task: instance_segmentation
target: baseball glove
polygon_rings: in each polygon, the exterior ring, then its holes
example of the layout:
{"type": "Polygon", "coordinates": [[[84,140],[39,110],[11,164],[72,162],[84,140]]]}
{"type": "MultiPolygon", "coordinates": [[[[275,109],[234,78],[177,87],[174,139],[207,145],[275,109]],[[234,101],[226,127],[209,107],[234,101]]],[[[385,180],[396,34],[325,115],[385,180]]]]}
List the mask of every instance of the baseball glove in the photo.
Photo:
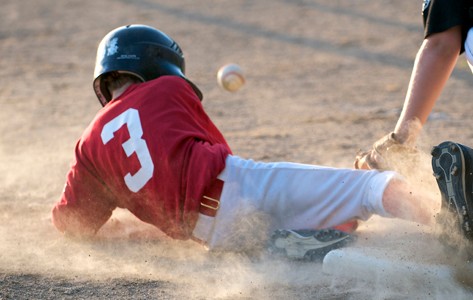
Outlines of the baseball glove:
{"type": "Polygon", "coordinates": [[[397,137],[395,133],[392,132],[380,139],[374,143],[372,148],[368,151],[361,151],[357,153],[354,163],[354,169],[365,169],[369,170],[372,169],[385,170],[392,169],[389,162],[392,157],[396,155],[412,154],[417,152],[414,148],[403,144],[397,137]]]}

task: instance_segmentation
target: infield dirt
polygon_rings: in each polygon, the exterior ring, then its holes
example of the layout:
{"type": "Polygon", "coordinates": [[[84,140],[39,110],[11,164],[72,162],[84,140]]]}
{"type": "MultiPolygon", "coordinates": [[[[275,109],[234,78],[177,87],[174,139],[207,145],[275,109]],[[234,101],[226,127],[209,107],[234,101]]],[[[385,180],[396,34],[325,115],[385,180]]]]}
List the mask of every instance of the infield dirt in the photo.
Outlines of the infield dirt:
{"type": "MultiPolygon", "coordinates": [[[[172,241],[124,211],[118,211],[94,241],[82,242],[64,239],[51,225],[50,210],[60,195],[76,141],[101,106],[91,90],[96,47],[102,36],[115,27],[132,23],[148,24],[164,31],[178,41],[186,54],[187,74],[203,91],[205,108],[226,137],[236,155],[265,161],[289,161],[350,168],[358,149],[368,149],[374,141],[393,129],[402,105],[416,52],[422,40],[421,1],[399,0],[258,0],[161,0],[112,1],[72,0],[63,1],[41,0],[30,1],[2,0],[0,20],[0,299],[339,299],[472,299],[472,273],[440,282],[421,282],[409,280],[409,271],[394,278],[384,278],[381,269],[376,279],[336,276],[323,273],[321,264],[275,260],[265,254],[208,253],[194,242],[172,241]],[[228,93],[218,86],[215,75],[219,67],[230,62],[239,64],[246,73],[246,85],[236,93],[228,93]]],[[[471,119],[473,77],[462,55],[450,80],[435,108],[419,142],[422,160],[419,167],[400,166],[401,172],[421,189],[440,197],[429,167],[429,148],[447,139],[473,146],[471,119]]],[[[378,251],[409,263],[452,264],[435,238],[432,229],[412,223],[375,217],[360,225],[356,247],[378,251]]]]}

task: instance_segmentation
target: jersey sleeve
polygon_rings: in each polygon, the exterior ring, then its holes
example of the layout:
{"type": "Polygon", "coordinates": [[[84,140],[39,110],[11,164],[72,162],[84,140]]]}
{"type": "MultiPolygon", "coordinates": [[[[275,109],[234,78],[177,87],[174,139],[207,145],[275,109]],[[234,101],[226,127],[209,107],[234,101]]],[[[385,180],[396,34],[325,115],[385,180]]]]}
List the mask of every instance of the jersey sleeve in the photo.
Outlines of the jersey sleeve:
{"type": "Polygon", "coordinates": [[[107,188],[85,165],[78,157],[76,147],[76,157],[67,175],[65,187],[63,191],[59,202],[53,207],[52,214],[52,220],[54,225],[59,231],[71,236],[85,237],[94,235],[109,218],[116,207],[111,200],[111,195],[107,188]]]}

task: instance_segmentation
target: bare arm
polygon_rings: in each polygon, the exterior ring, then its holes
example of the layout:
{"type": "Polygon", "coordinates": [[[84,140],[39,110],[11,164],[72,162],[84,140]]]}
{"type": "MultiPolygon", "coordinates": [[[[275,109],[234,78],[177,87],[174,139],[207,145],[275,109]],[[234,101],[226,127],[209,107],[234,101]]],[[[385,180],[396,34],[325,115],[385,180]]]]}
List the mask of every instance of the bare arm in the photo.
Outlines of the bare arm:
{"type": "Polygon", "coordinates": [[[388,163],[382,157],[389,147],[394,144],[408,147],[406,149],[415,145],[418,135],[421,130],[446,84],[454,68],[460,53],[462,39],[461,38],[461,26],[455,26],[443,32],[430,35],[423,42],[417,54],[413,68],[406,96],[401,114],[395,127],[394,131],[375,142],[372,149],[368,151],[358,153],[355,159],[354,167],[358,169],[370,169],[374,168],[379,169],[390,168],[388,163]]]}
{"type": "Polygon", "coordinates": [[[401,142],[408,140],[414,142],[421,128],[408,126],[415,120],[420,121],[420,125],[424,124],[447,82],[456,64],[461,48],[461,27],[457,26],[440,33],[433,34],[425,39],[417,54],[404,104],[403,109],[394,131],[401,142]]]}
{"type": "Polygon", "coordinates": [[[440,208],[440,205],[436,199],[424,193],[414,186],[410,186],[406,181],[395,179],[389,183],[384,192],[382,202],[383,200],[383,206],[386,211],[394,217],[419,223],[429,225],[433,223],[433,218],[438,212],[440,208]]]}

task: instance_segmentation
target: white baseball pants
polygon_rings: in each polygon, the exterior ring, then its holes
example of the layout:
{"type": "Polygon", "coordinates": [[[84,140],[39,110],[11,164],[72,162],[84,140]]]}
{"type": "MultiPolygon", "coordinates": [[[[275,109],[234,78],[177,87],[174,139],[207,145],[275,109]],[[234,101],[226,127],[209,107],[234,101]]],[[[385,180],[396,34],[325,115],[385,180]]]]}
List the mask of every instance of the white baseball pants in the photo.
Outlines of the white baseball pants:
{"type": "Polygon", "coordinates": [[[237,156],[227,156],[226,167],[218,177],[224,182],[219,209],[215,218],[200,214],[193,235],[206,243],[210,249],[233,249],[242,239],[246,239],[253,234],[258,235],[262,229],[267,234],[276,229],[317,229],[333,227],[355,218],[365,220],[374,214],[389,217],[382,204],[382,196],[389,181],[397,175],[393,172],[389,171],[342,169],[303,164],[283,162],[267,163],[244,159],[237,156]]]}

